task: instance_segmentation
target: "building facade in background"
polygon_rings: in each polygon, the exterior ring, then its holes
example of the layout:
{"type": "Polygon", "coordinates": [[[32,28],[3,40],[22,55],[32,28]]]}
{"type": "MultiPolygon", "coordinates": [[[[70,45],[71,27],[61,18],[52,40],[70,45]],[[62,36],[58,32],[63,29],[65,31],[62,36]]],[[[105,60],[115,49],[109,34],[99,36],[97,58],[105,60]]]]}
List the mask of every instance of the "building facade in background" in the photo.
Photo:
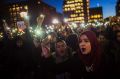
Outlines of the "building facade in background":
{"type": "Polygon", "coordinates": [[[79,23],[84,22],[88,22],[89,18],[89,0],[64,0],[63,8],[64,16],[64,18],[65,16],[69,23],[70,22],[75,22],[79,23]]]}
{"type": "Polygon", "coordinates": [[[116,16],[120,16],[120,0],[117,0],[116,9],[116,16]]]}
{"type": "Polygon", "coordinates": [[[3,21],[1,20],[5,19],[9,19],[8,7],[3,4],[5,4],[5,0],[1,0],[0,3],[0,30],[3,30],[3,21]]]}
{"type": "Polygon", "coordinates": [[[103,18],[103,12],[102,7],[93,7],[95,8],[90,8],[90,13],[89,14],[90,18],[89,21],[102,20],[103,18]]]}
{"type": "Polygon", "coordinates": [[[11,26],[17,26],[17,22],[23,20],[23,18],[21,14],[22,12],[26,13],[27,16],[28,10],[28,5],[26,1],[21,1],[23,2],[11,3],[7,4],[9,13],[9,22],[12,22],[9,24],[14,24],[11,26]]]}
{"type": "Polygon", "coordinates": [[[45,3],[41,0],[29,0],[29,12],[28,12],[30,16],[30,21],[31,25],[33,25],[37,24],[36,18],[41,14],[45,15],[45,17],[43,23],[44,24],[51,24],[52,23],[52,19],[54,18],[58,18],[59,20],[62,16],[62,15],[56,12],[56,8],[45,3]]]}
{"type": "MultiPolygon", "coordinates": [[[[22,15],[28,15],[29,17],[29,23],[32,25],[36,25],[37,23],[37,17],[41,14],[45,15],[45,18],[43,23],[44,25],[47,24],[45,25],[52,23],[51,20],[54,18],[58,18],[58,19],[60,18],[61,20],[62,14],[56,12],[56,8],[53,7],[45,3],[41,0],[20,0],[22,1],[10,2],[6,2],[2,5],[4,5],[3,11],[0,11],[3,13],[0,15],[7,16],[5,17],[4,18],[5,19],[7,20],[8,24],[10,24],[10,26],[17,26],[17,22],[23,20],[23,17],[21,15],[21,13],[25,13],[23,14],[22,15]]],[[[0,18],[2,18],[4,17],[1,17],[0,18]]],[[[0,6],[2,6],[1,4],[0,6]]]]}

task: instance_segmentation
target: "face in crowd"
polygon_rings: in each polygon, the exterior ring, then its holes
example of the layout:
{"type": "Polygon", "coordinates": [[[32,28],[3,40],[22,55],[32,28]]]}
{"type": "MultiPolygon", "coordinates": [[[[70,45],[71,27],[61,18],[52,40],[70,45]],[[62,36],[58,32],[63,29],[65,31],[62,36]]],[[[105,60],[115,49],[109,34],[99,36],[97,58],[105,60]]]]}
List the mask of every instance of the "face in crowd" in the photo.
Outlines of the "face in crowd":
{"type": "Polygon", "coordinates": [[[91,51],[91,45],[90,41],[86,35],[84,34],[80,36],[79,41],[79,46],[82,54],[86,54],[85,55],[90,53],[91,51]]]}
{"type": "Polygon", "coordinates": [[[117,39],[120,43],[120,30],[117,34],[117,39]]]}
{"type": "Polygon", "coordinates": [[[86,31],[82,33],[81,34],[79,37],[79,46],[80,50],[83,55],[94,54],[96,53],[99,48],[99,46],[97,38],[95,33],[91,31],[86,31]]]}
{"type": "Polygon", "coordinates": [[[42,56],[46,58],[50,57],[51,56],[49,48],[45,46],[42,46],[42,56]]]}
{"type": "Polygon", "coordinates": [[[67,46],[65,42],[66,41],[61,40],[61,41],[56,42],[56,46],[54,47],[56,47],[56,51],[57,55],[62,56],[64,56],[66,54],[66,50],[67,46]]]}
{"type": "Polygon", "coordinates": [[[106,39],[105,36],[100,34],[98,37],[98,41],[101,42],[105,42],[106,39]]]}

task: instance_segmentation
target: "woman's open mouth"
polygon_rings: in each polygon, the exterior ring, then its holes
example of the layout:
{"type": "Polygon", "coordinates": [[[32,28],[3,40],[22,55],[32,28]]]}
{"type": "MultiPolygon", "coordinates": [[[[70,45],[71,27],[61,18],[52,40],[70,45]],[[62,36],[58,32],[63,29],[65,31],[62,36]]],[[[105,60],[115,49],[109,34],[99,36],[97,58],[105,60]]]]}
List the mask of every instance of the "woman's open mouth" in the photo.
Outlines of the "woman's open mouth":
{"type": "Polygon", "coordinates": [[[85,52],[86,48],[81,48],[81,51],[84,52],[85,52]]]}

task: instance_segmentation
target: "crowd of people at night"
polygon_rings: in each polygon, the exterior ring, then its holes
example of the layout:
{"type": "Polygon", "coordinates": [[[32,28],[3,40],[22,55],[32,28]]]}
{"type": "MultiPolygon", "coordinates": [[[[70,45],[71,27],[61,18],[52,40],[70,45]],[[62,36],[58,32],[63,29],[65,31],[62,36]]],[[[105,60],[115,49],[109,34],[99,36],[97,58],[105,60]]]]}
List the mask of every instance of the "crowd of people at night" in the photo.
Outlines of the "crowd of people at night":
{"type": "Polygon", "coordinates": [[[21,36],[18,36],[14,38],[11,38],[10,34],[6,33],[6,31],[3,32],[3,36],[4,38],[0,40],[0,68],[1,76],[0,74],[1,79],[103,79],[114,78],[119,77],[118,79],[120,78],[120,24],[119,23],[116,23],[112,24],[108,24],[107,26],[93,27],[92,25],[86,28],[73,29],[69,28],[65,25],[66,26],[63,30],[59,31],[55,30],[54,32],[51,32],[44,37],[44,39],[40,40],[38,38],[34,38],[33,39],[27,27],[24,31],[26,33],[21,36]]]}

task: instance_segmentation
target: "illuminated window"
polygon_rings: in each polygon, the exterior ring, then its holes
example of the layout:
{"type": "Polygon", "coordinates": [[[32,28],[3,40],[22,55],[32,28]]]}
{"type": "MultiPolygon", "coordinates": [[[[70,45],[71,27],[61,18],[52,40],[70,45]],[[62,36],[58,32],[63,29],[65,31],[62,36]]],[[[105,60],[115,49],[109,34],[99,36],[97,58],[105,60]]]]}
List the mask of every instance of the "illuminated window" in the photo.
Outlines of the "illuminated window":
{"type": "Polygon", "coordinates": [[[20,10],[19,7],[16,7],[16,10],[19,11],[20,10]]]}
{"type": "Polygon", "coordinates": [[[78,17],[78,14],[74,15],[77,17],[78,17]]]}
{"type": "Polygon", "coordinates": [[[80,13],[82,11],[78,10],[77,9],[76,13],[80,13]]]}
{"type": "Polygon", "coordinates": [[[13,9],[9,8],[9,12],[10,11],[13,9]]]}
{"type": "Polygon", "coordinates": [[[76,19],[77,18],[73,18],[74,22],[76,19]]]}
{"type": "Polygon", "coordinates": [[[38,1],[38,4],[40,4],[40,1],[38,1]]]}
{"type": "Polygon", "coordinates": [[[78,6],[80,6],[80,3],[77,3],[78,6]]]}
{"type": "Polygon", "coordinates": [[[79,2],[82,2],[82,0],[79,0],[79,2]]]}
{"type": "Polygon", "coordinates": [[[81,16],[84,16],[84,13],[82,13],[81,16]]]}
{"type": "Polygon", "coordinates": [[[26,8],[24,9],[28,10],[28,6],[27,5],[23,7],[26,8]]]}
{"type": "Polygon", "coordinates": [[[75,19],[78,20],[78,17],[75,19]]]}
{"type": "Polygon", "coordinates": [[[72,14],[71,17],[77,17],[79,15],[77,14],[72,14]]]}
{"type": "Polygon", "coordinates": [[[71,3],[69,0],[68,3],[71,3]]]}
{"type": "Polygon", "coordinates": [[[71,4],[70,7],[75,7],[75,5],[73,4],[71,4]]]}
{"type": "Polygon", "coordinates": [[[73,21],[73,18],[70,19],[73,21]]]}
{"type": "Polygon", "coordinates": [[[94,18],[97,18],[97,15],[95,15],[94,18]]]}
{"type": "Polygon", "coordinates": [[[13,8],[13,11],[15,11],[15,8],[13,8]]]}
{"type": "Polygon", "coordinates": [[[87,6],[89,6],[89,3],[87,3],[87,6]]]}
{"type": "Polygon", "coordinates": [[[79,16],[82,16],[80,13],[79,16]]]}
{"type": "Polygon", "coordinates": [[[18,5],[19,4],[16,4],[16,8],[18,5]]]}
{"type": "Polygon", "coordinates": [[[87,18],[90,19],[90,17],[87,18]]]}
{"type": "Polygon", "coordinates": [[[86,21],[82,20],[84,21],[80,21],[84,23],[86,21]]]}
{"type": "Polygon", "coordinates": [[[67,11],[67,8],[65,8],[64,11],[67,11]]]}
{"type": "Polygon", "coordinates": [[[94,16],[91,16],[91,18],[94,18],[94,16]]]}
{"type": "Polygon", "coordinates": [[[65,7],[68,7],[68,5],[65,5],[65,7]]]}
{"type": "Polygon", "coordinates": [[[68,11],[70,11],[70,8],[67,8],[68,11]]]}
{"type": "Polygon", "coordinates": [[[71,18],[67,19],[70,21],[71,21],[71,18]]]}
{"type": "Polygon", "coordinates": [[[15,8],[15,5],[12,6],[15,8]]]}
{"type": "Polygon", "coordinates": [[[78,0],[75,0],[75,2],[78,2],[78,0]]]}
{"type": "Polygon", "coordinates": [[[89,6],[87,6],[87,9],[89,9],[89,6]]]}
{"type": "Polygon", "coordinates": [[[76,17],[73,15],[71,15],[71,17],[76,17]]]}
{"type": "Polygon", "coordinates": [[[64,11],[68,11],[71,12],[67,14],[69,14],[69,17],[68,17],[71,22],[73,21],[77,21],[81,22],[81,20],[84,20],[84,16],[87,15],[85,16],[89,16],[89,0],[86,0],[88,1],[84,4],[88,6],[86,6],[87,10],[86,9],[87,13],[87,14],[84,14],[84,6],[85,8],[83,1],[84,0],[66,0],[66,4],[68,5],[64,5],[63,9],[64,7],[64,11]],[[66,8],[67,8],[67,9],[66,10],[66,8]]]}
{"type": "Polygon", "coordinates": [[[22,9],[22,6],[19,8],[22,9]]]}
{"type": "Polygon", "coordinates": [[[73,1],[67,1],[68,4],[73,3],[75,2],[73,1]]]}
{"type": "Polygon", "coordinates": [[[102,15],[98,15],[98,18],[102,17],[100,16],[102,15]]]}
{"type": "Polygon", "coordinates": [[[78,6],[78,4],[76,3],[73,5],[78,6]]]}
{"type": "Polygon", "coordinates": [[[81,17],[76,18],[79,20],[81,20],[81,17]]]}
{"type": "Polygon", "coordinates": [[[75,10],[75,8],[71,8],[71,10],[75,10]]]}
{"type": "Polygon", "coordinates": [[[68,4],[69,4],[69,1],[65,2],[68,4]]]}
{"type": "Polygon", "coordinates": [[[83,3],[81,3],[81,6],[83,6],[83,3]]]}
{"type": "Polygon", "coordinates": [[[86,11],[89,12],[89,10],[86,11]]]}
{"type": "Polygon", "coordinates": [[[79,6],[75,8],[79,9],[82,7],[79,6]]]}
{"type": "Polygon", "coordinates": [[[86,1],[89,2],[89,0],[86,1]]]}
{"type": "Polygon", "coordinates": [[[67,20],[69,21],[69,17],[67,20]]]}

